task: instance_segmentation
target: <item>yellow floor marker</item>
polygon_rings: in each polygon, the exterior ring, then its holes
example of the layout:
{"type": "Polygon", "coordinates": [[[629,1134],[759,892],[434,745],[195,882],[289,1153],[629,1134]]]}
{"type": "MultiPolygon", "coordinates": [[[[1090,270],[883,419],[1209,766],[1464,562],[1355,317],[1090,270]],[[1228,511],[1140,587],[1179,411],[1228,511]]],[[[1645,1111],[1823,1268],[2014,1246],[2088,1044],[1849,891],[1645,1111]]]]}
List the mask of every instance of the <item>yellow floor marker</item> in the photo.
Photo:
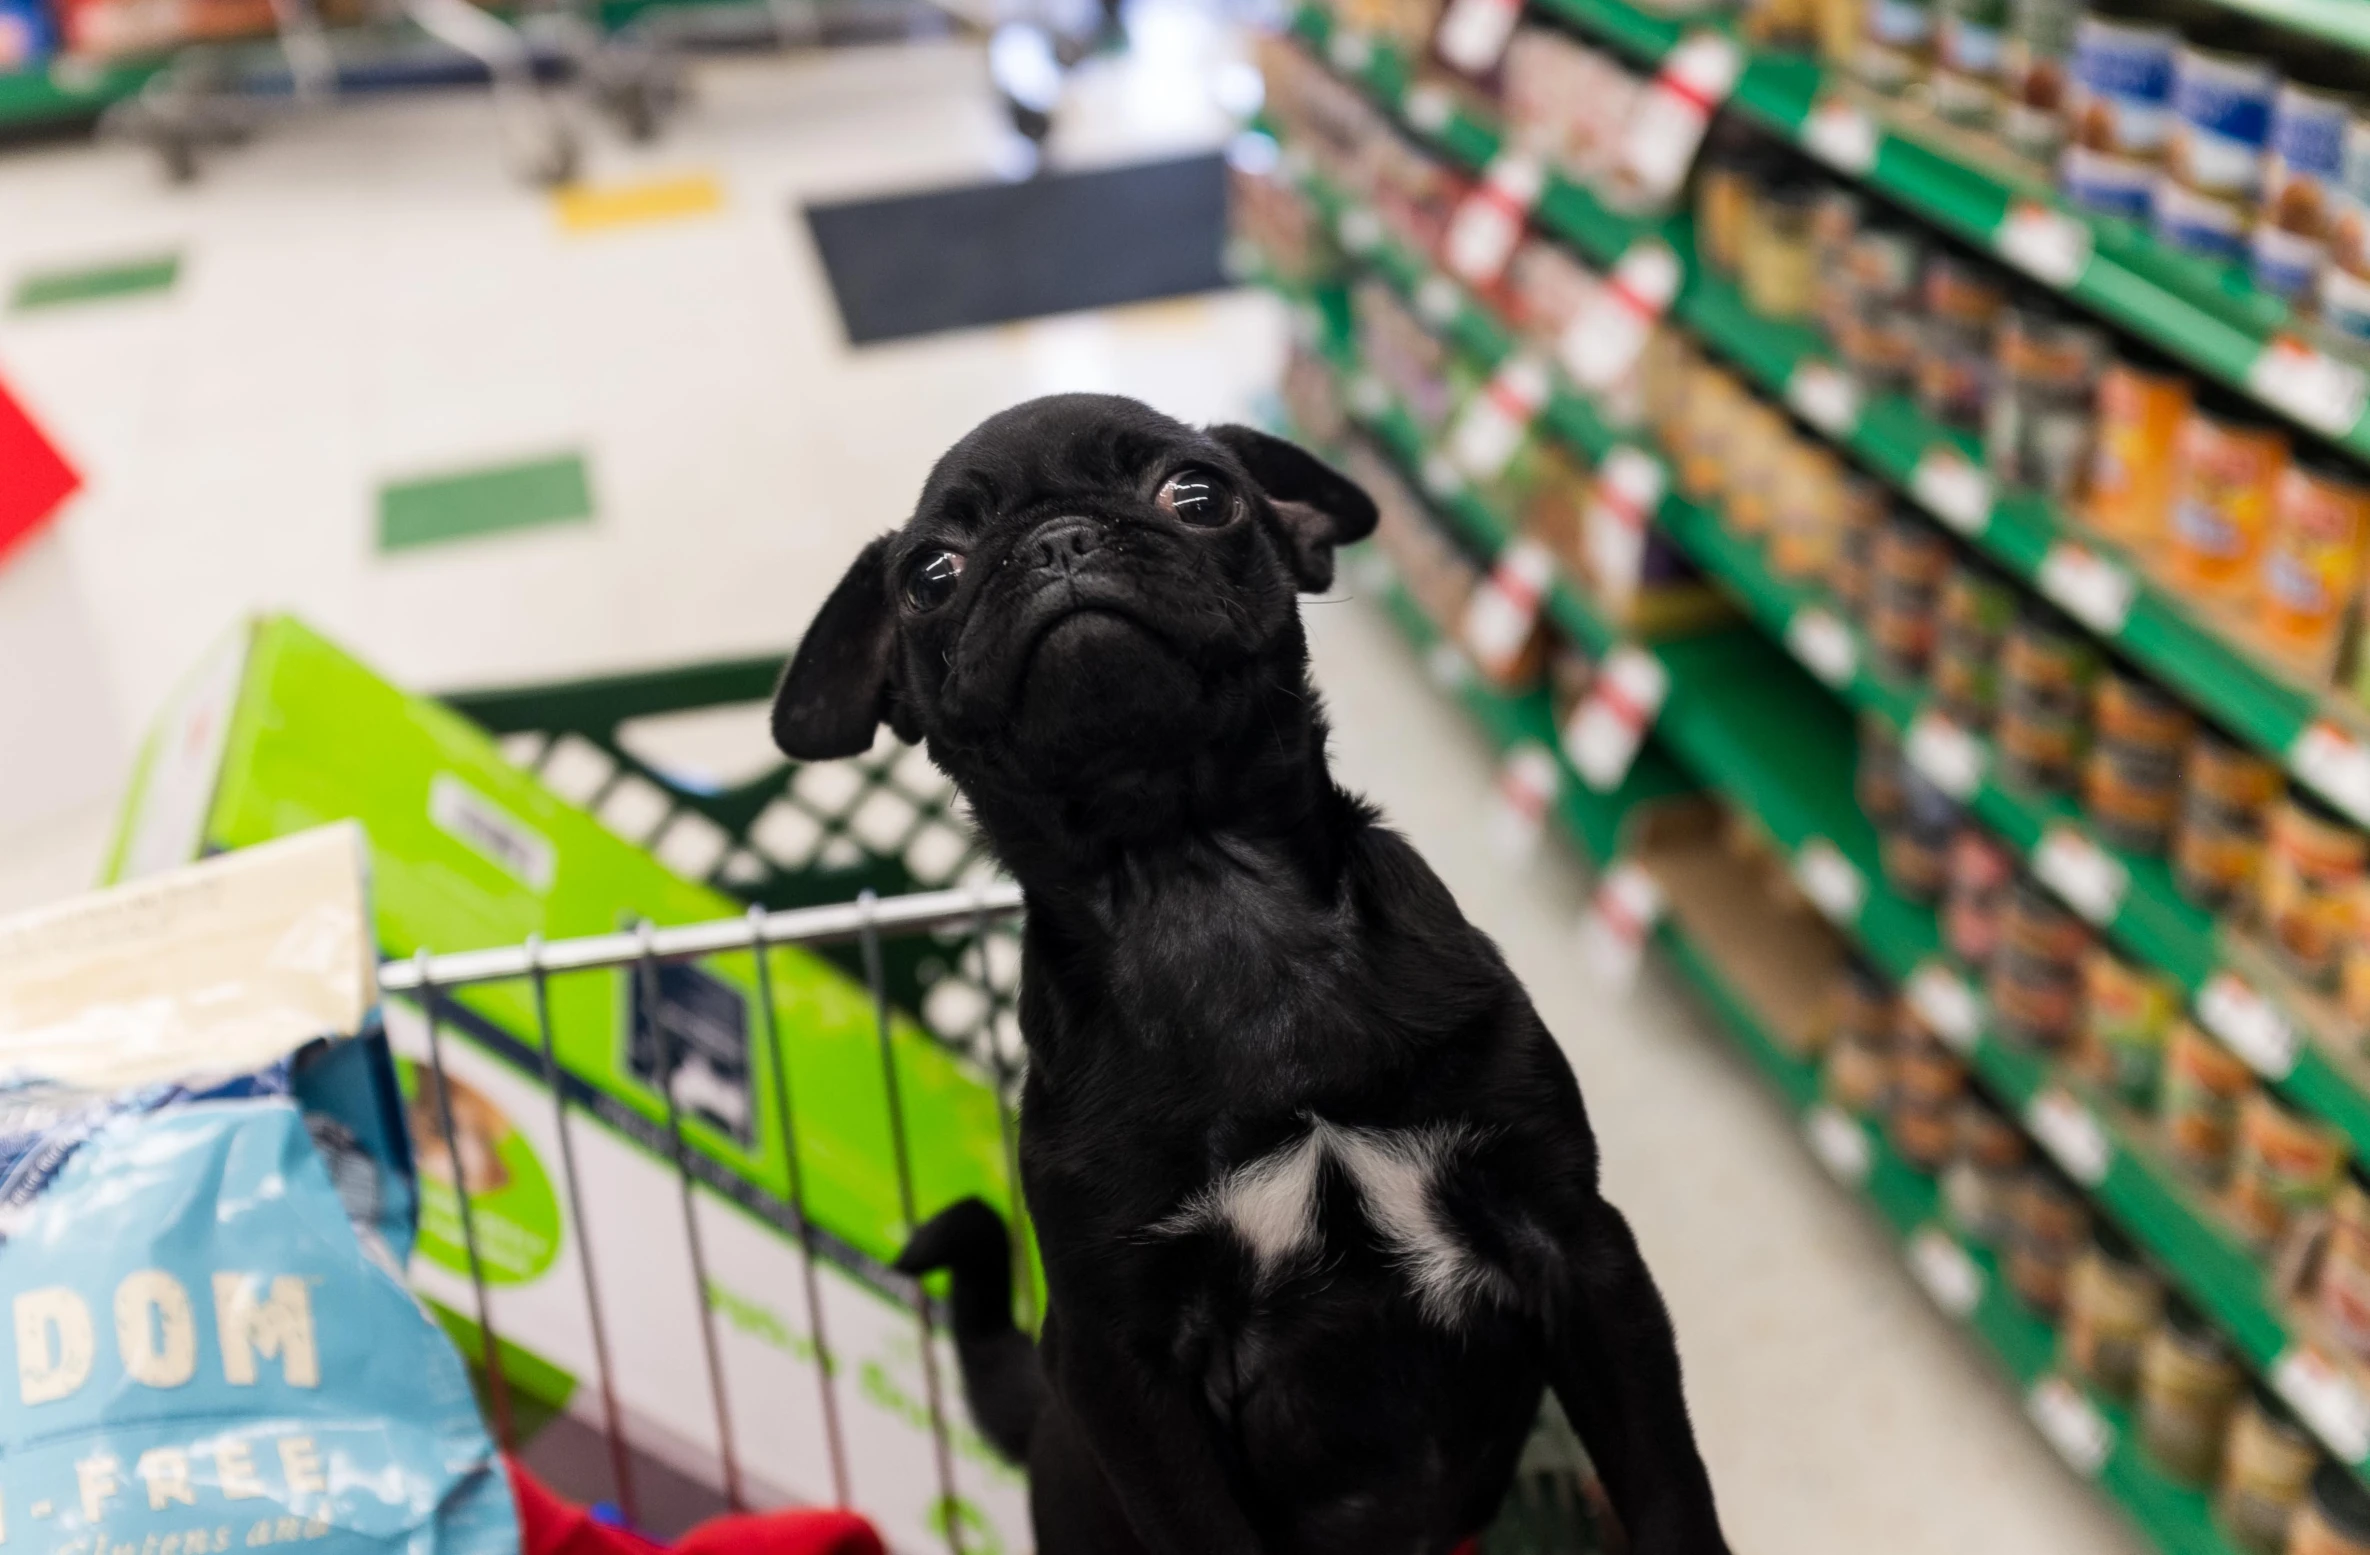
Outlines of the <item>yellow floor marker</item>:
{"type": "Polygon", "coordinates": [[[709,214],[722,209],[725,197],[721,181],[712,175],[697,172],[616,184],[572,184],[553,192],[554,208],[563,230],[580,233],[709,214]]]}

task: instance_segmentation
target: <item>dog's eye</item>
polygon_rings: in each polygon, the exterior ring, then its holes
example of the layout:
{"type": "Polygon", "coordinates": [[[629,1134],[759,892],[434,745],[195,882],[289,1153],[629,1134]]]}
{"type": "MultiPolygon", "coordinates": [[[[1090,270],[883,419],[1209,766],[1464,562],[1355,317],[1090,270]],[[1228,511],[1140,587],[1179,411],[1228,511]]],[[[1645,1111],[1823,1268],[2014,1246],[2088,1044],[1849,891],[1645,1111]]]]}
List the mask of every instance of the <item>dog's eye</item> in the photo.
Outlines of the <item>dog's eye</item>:
{"type": "Polygon", "coordinates": [[[1238,507],[1237,498],[1207,470],[1192,468],[1173,475],[1164,483],[1156,499],[1158,505],[1189,524],[1205,527],[1218,527],[1230,521],[1238,507]]]}
{"type": "Polygon", "coordinates": [[[906,602],[916,610],[927,611],[936,609],[952,598],[964,566],[964,557],[952,550],[938,550],[921,554],[908,570],[904,590],[906,602]]]}

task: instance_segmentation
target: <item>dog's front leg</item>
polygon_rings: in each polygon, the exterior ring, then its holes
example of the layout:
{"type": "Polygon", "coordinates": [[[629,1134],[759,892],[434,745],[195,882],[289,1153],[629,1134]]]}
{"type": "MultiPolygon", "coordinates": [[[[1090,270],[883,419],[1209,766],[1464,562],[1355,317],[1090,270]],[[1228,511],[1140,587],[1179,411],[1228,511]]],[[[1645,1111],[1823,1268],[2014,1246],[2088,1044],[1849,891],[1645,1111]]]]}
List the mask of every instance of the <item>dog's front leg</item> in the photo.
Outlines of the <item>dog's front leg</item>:
{"type": "Polygon", "coordinates": [[[1124,1337],[1090,1321],[1081,1324],[1065,1312],[1058,1334],[1053,1380],[1143,1546],[1154,1555],[1259,1555],[1261,1546],[1224,1474],[1207,1427],[1179,1380],[1159,1374],[1134,1353],[1124,1337]]]}
{"type": "Polygon", "coordinates": [[[1675,1339],[1665,1308],[1628,1225],[1613,1205],[1594,1197],[1567,1236],[1548,1315],[1549,1362],[1554,1389],[1588,1449],[1637,1555],[1726,1555],[1709,1479],[1687,1416],[1675,1339]]]}

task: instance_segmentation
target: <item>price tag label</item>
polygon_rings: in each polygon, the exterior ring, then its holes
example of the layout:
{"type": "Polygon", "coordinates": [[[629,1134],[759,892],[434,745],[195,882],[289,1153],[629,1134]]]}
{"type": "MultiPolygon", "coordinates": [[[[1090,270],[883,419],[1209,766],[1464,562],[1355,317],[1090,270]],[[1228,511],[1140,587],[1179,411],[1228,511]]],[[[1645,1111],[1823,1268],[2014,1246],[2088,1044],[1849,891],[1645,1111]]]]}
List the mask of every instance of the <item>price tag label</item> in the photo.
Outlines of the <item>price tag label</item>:
{"type": "Polygon", "coordinates": [[[2370,1412],[2359,1390],[2341,1371],[2314,1351],[2298,1347],[2285,1351],[2272,1365],[2272,1386],[2330,1451],[2347,1465],[2357,1465],[2370,1455],[2370,1412]]]}
{"type": "Polygon", "coordinates": [[[2197,1012],[2203,1025],[2262,1076],[2275,1081],[2284,1079],[2293,1071],[2302,1041],[2294,1024],[2274,1005],[2235,974],[2224,970],[2213,976],[2197,996],[2197,1012]]]}
{"type": "Polygon", "coordinates": [[[1623,645],[1607,655],[1589,689],[1573,713],[1562,736],[1565,752],[1585,784],[1596,793],[1610,792],[1623,782],[1668,692],[1668,676],[1660,661],[1638,647],[1623,645]]]}
{"type": "Polygon", "coordinates": [[[1494,68],[1505,52],[1520,15],[1520,0],[1450,0],[1435,33],[1435,50],[1452,66],[1471,75],[1482,75],[1494,68]]]}
{"type": "Polygon", "coordinates": [[[2115,1438],[2112,1427],[2081,1391],[2064,1378],[2052,1375],[2036,1383],[2026,1397],[2027,1415],[2061,1458],[2083,1478],[2096,1477],[2112,1452],[2115,1438]]]}
{"type": "Polygon", "coordinates": [[[1959,975],[1937,962],[1927,962],[1916,969],[1905,986],[1905,996],[1920,1022],[1947,1046],[1962,1055],[1971,1054],[1979,1044],[1983,1028],[1982,1005],[1973,991],[1959,975]]]}
{"type": "Polygon", "coordinates": [[[1544,167],[1536,158],[1513,151],[1502,152],[1454,211],[1443,239],[1443,258],[1449,273],[1475,287],[1489,287],[1500,278],[1519,244],[1544,185],[1544,167]]]}
{"type": "Polygon", "coordinates": [[[1463,643],[1486,673],[1497,679],[1507,679],[1529,641],[1536,626],[1542,599],[1552,580],[1555,566],[1551,551],[1532,538],[1522,536],[1505,548],[1488,578],[1477,587],[1468,602],[1461,633],[1463,643]]]}
{"type": "Polygon", "coordinates": [[[1630,373],[1656,324],[1672,302],[1683,273],[1676,253],[1660,240],[1648,238],[1633,243],[1616,265],[1613,272],[1580,309],[1559,338],[1558,355],[1574,382],[1586,393],[1597,394],[1611,387],[1630,373]]]}
{"type": "Polygon", "coordinates": [[[1344,208],[1338,215],[1335,224],[1336,234],[1344,250],[1353,255],[1364,255],[1379,246],[1385,234],[1380,218],[1372,211],[1359,205],[1344,208]]]}
{"type": "Polygon", "coordinates": [[[1820,1103],[1805,1115],[1804,1126],[1806,1139],[1814,1155],[1836,1180],[1856,1188],[1866,1180],[1872,1163],[1872,1150],[1866,1134],[1858,1122],[1832,1105],[1820,1103]]]}
{"type": "Polygon", "coordinates": [[[1501,473],[1520,448],[1548,395],[1550,380],[1546,363],[1537,357],[1520,355],[1509,358],[1466,404],[1449,436],[1447,456],[1458,470],[1476,480],[1489,480],[1501,473]]]}
{"type": "Polygon", "coordinates": [[[1626,992],[1634,983],[1641,964],[1644,942],[1666,909],[1664,894],[1652,875],[1636,862],[1623,859],[1605,872],[1581,921],[1582,952],[1600,981],[1617,992],[1626,992]]]}
{"type": "Polygon", "coordinates": [[[1371,420],[1384,414],[1390,406],[1390,395],[1380,380],[1367,373],[1360,373],[1350,381],[1347,397],[1349,406],[1355,416],[1365,420],[1371,420]]]}
{"type": "Polygon", "coordinates": [[[1984,1278],[1981,1270],[1957,1240],[1938,1228],[1929,1225],[1914,1232],[1906,1248],[1907,1261],[1915,1277],[1941,1310],[1962,1322],[1974,1312],[1984,1292],[1984,1278]]]}
{"type": "Polygon", "coordinates": [[[1938,446],[1927,451],[1912,472],[1911,495],[1954,530],[1971,538],[1980,536],[1989,524],[1993,506],[1993,491],[1988,475],[1952,448],[1938,446]]]}
{"type": "Polygon", "coordinates": [[[1994,247],[2001,257],[2053,289],[2066,290],[2076,285],[2088,267],[2093,249],[2089,227],[2077,219],[2031,200],[2014,203],[1994,234],[1994,247]]]}
{"type": "Polygon", "coordinates": [[[1857,642],[1852,632],[1841,620],[1824,608],[1808,607],[1798,611],[1789,622],[1784,640],[1788,650],[1823,682],[1838,689],[1850,686],[1857,672],[1857,642]]]}
{"type": "Polygon", "coordinates": [[[2036,579],[2043,594],[2097,633],[2112,636],[2122,631],[2138,592],[2136,580],[2126,568],[2074,542],[2062,540],[2054,543],[2045,555],[2036,579]]]}
{"type": "Polygon", "coordinates": [[[2069,1093],[2053,1087],[2037,1093],[2024,1109],[2027,1129],[2069,1176],[2084,1187],[2095,1187],[2105,1179],[2113,1160],[2113,1144],[2093,1113],[2069,1093]]]}
{"type": "Polygon", "coordinates": [[[1443,640],[1434,644],[1425,657],[1427,673],[1436,685],[1449,692],[1459,692],[1470,684],[1473,677],[1472,665],[1463,652],[1450,642],[1443,640]]]}
{"type": "Polygon", "coordinates": [[[1446,326],[1455,320],[1462,306],[1462,295],[1455,283],[1441,275],[1429,275],[1416,289],[1413,300],[1416,312],[1423,320],[1435,326],[1446,326]]]}
{"type": "Polygon", "coordinates": [[[1874,121],[1866,112],[1847,102],[1832,98],[1815,103],[1800,129],[1800,140],[1805,149],[1825,163],[1851,176],[1868,174],[1876,162],[1880,136],[1874,121]]]}
{"type": "Polygon", "coordinates": [[[2248,387],[2258,398],[2324,435],[2343,438],[2361,418],[2369,391],[2361,368],[2332,358],[2297,339],[2282,336],[2270,342],[2251,365],[2247,379],[2248,387]]]}
{"type": "Polygon", "coordinates": [[[1546,818],[1560,788],[1560,770],[1552,751],[1536,741],[1523,741],[1510,749],[1498,775],[1495,809],[1489,824],[1490,840],[1502,856],[1513,862],[1526,862],[1536,856],[1543,836],[1546,818]]]}
{"type": "Polygon", "coordinates": [[[1808,358],[1798,364],[1787,383],[1786,398],[1789,405],[1804,421],[1837,439],[1849,438],[1857,429],[1861,411],[1860,391],[1852,379],[1830,362],[1808,358]]]}
{"type": "Polygon", "coordinates": [[[1667,199],[1683,184],[1710,120],[1732,90],[1743,65],[1738,46],[1720,34],[1705,32],[1691,35],[1667,56],[1659,73],[1632,109],[1615,172],[1622,185],[1638,199],[1655,204],[1667,199]]]}
{"type": "Polygon", "coordinates": [[[2297,776],[2358,823],[2370,827],[2370,749],[2332,722],[2319,720],[2305,728],[2289,751],[2289,766],[2297,776]]]}
{"type": "Polygon", "coordinates": [[[1601,463],[1583,515],[1583,543],[1590,570],[1590,585],[1601,598],[1623,608],[1633,599],[1642,576],[1647,519],[1659,507],[1667,476],[1658,461],[1626,444],[1611,451],[1601,463]]]}
{"type": "Polygon", "coordinates": [[[1981,742],[1942,715],[1931,711],[1919,714],[1908,732],[1904,752],[1911,765],[1936,788],[1962,804],[1972,799],[1981,784],[1985,763],[1985,750],[1981,742]]]}
{"type": "Polygon", "coordinates": [[[1409,89],[1403,99],[1401,107],[1402,116],[1411,127],[1424,134],[1434,135],[1446,128],[1454,113],[1454,98],[1446,88],[1436,83],[1423,83],[1409,89]]]}
{"type": "Polygon", "coordinates": [[[1794,879],[1806,898],[1830,921],[1847,929],[1856,923],[1866,897],[1867,883],[1856,867],[1826,838],[1811,838],[1796,851],[1792,865],[1794,879]]]}
{"type": "Polygon", "coordinates": [[[1346,29],[1338,29],[1333,33],[1328,46],[1328,55],[1335,68],[1343,74],[1353,76],[1362,75],[1373,61],[1374,50],[1371,41],[1362,33],[1346,29]]]}
{"type": "Polygon", "coordinates": [[[2031,858],[2034,873],[2080,915],[2098,927],[2112,923],[2120,910],[2129,883],[2124,866],[2082,832],[2063,822],[2050,824],[2031,858]]]}

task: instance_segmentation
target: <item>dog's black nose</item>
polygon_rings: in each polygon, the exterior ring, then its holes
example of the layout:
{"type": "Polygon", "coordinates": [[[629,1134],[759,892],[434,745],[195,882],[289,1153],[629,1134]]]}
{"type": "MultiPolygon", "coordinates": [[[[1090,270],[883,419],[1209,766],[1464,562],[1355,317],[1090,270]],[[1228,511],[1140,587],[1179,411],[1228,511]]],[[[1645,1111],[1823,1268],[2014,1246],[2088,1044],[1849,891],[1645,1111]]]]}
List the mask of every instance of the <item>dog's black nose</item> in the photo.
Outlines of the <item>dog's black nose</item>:
{"type": "Polygon", "coordinates": [[[1063,517],[1051,520],[1037,529],[1027,541],[1023,552],[1026,565],[1032,570],[1068,572],[1076,562],[1099,548],[1102,538],[1100,526],[1091,519],[1083,517],[1063,517]]]}

